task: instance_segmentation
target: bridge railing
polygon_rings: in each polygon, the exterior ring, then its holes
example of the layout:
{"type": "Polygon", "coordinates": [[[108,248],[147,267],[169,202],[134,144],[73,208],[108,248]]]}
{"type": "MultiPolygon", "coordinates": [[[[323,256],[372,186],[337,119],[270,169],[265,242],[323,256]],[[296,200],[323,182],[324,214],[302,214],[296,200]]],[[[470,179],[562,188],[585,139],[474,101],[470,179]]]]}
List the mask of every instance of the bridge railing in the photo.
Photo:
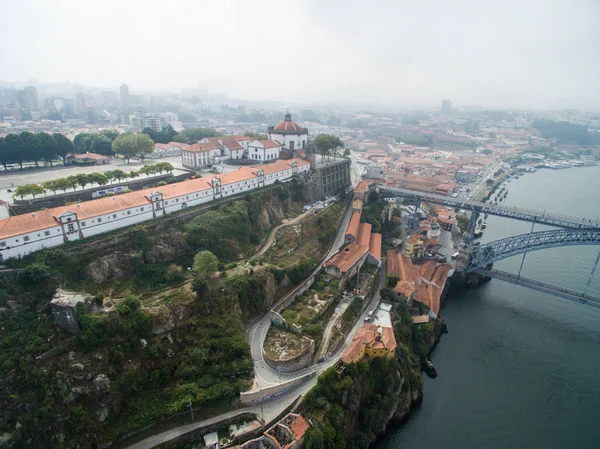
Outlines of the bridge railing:
{"type": "Polygon", "coordinates": [[[581,218],[544,211],[530,209],[513,206],[508,207],[502,206],[495,206],[490,204],[467,200],[462,200],[442,195],[405,189],[401,188],[380,185],[380,189],[384,192],[388,192],[400,196],[411,198],[418,198],[424,201],[428,200],[432,202],[446,205],[452,207],[456,207],[477,210],[495,215],[516,218],[528,221],[557,226],[576,227],[586,227],[596,228],[600,227],[600,221],[596,219],[591,219],[581,218]],[[521,214],[521,217],[514,217],[514,214],[521,214]]]}
{"type": "Polygon", "coordinates": [[[480,274],[488,276],[498,275],[510,279],[521,282],[523,284],[531,284],[546,290],[563,293],[578,299],[583,299],[600,305],[600,298],[574,290],[539,281],[524,277],[511,273],[495,269],[488,270],[480,268],[474,271],[480,274]]]}

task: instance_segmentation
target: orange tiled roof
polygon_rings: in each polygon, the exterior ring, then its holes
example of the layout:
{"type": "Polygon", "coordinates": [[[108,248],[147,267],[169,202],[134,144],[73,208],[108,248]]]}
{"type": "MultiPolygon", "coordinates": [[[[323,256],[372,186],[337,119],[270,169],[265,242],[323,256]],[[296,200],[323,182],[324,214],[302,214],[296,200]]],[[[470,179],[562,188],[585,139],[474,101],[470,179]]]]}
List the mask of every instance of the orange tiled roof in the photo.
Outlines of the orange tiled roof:
{"type": "Polygon", "coordinates": [[[367,191],[370,185],[373,181],[369,180],[363,180],[355,187],[354,192],[357,193],[363,193],[367,191]]]}
{"type": "Polygon", "coordinates": [[[222,138],[221,141],[229,150],[242,150],[243,148],[236,139],[230,138],[222,138]]]}
{"type": "MultiPolygon", "coordinates": [[[[211,182],[216,176],[207,176],[197,179],[189,180],[178,183],[130,192],[111,197],[107,197],[83,202],[75,205],[64,206],[38,211],[33,214],[25,214],[10,217],[0,221],[0,239],[58,226],[59,224],[55,218],[67,211],[76,212],[79,220],[117,212],[134,207],[144,206],[149,204],[148,198],[154,191],[162,193],[165,199],[205,190],[212,188],[211,182]]],[[[257,167],[243,167],[233,172],[218,175],[222,185],[225,185],[256,177],[257,167]]],[[[268,174],[290,169],[292,162],[296,161],[298,167],[309,165],[308,161],[300,159],[278,160],[272,163],[259,166],[268,174]]]]}
{"type": "Polygon", "coordinates": [[[98,154],[90,152],[86,152],[88,153],[80,154],[75,154],[74,157],[76,159],[84,159],[101,160],[108,159],[108,157],[98,154]]]}
{"type": "Polygon", "coordinates": [[[354,241],[328,260],[325,264],[325,266],[336,266],[343,274],[347,271],[367,253],[369,247],[357,245],[354,241]]]}
{"type": "Polygon", "coordinates": [[[361,215],[360,211],[357,210],[353,211],[353,212],[347,228],[346,235],[350,235],[356,238],[358,234],[360,221],[360,215],[361,215]]]}
{"type": "Polygon", "coordinates": [[[262,144],[265,149],[269,148],[273,148],[280,147],[280,145],[279,143],[272,140],[259,140],[258,142],[262,144]]]}
{"type": "Polygon", "coordinates": [[[302,416],[299,416],[291,423],[290,428],[292,431],[296,440],[300,440],[308,429],[310,425],[306,421],[302,416]]]}
{"type": "Polygon", "coordinates": [[[347,348],[343,355],[342,354],[341,361],[345,364],[351,364],[354,360],[363,349],[365,345],[359,340],[353,340],[347,348]]]}
{"type": "Polygon", "coordinates": [[[369,243],[369,251],[377,260],[381,260],[382,238],[382,234],[378,233],[371,233],[369,243]]]}
{"type": "Polygon", "coordinates": [[[187,146],[184,151],[197,152],[205,152],[219,149],[219,143],[216,141],[208,141],[210,142],[202,143],[198,143],[191,145],[187,146]]]}
{"type": "Polygon", "coordinates": [[[356,243],[360,246],[369,246],[370,237],[371,233],[372,225],[369,223],[360,223],[359,225],[359,229],[358,234],[356,239],[356,243]]]}

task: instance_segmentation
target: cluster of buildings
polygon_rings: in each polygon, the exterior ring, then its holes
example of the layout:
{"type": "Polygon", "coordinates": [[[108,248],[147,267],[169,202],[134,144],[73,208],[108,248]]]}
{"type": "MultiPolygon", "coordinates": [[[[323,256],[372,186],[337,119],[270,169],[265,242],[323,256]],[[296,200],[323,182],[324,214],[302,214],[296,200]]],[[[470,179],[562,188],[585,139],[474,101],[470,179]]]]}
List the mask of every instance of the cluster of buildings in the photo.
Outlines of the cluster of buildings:
{"type": "Polygon", "coordinates": [[[364,262],[378,267],[381,261],[382,234],[371,232],[373,226],[368,223],[361,223],[361,217],[363,206],[368,200],[369,192],[377,187],[372,180],[363,180],[354,188],[354,197],[352,205],[352,214],[345,235],[345,246],[324,264],[324,269],[326,273],[340,280],[340,289],[343,289],[351,277],[358,273],[364,262]]]}
{"type": "MultiPolygon", "coordinates": [[[[243,444],[234,447],[242,449],[296,449],[301,447],[304,440],[304,435],[309,428],[309,424],[301,415],[293,413],[289,413],[277,423],[271,427],[260,437],[250,440],[243,444]]],[[[210,445],[211,441],[206,441],[205,437],[205,447],[208,449],[218,449],[218,445],[210,445]]]]}
{"type": "Polygon", "coordinates": [[[275,183],[290,181],[295,174],[309,173],[311,166],[308,161],[302,159],[276,160],[275,162],[254,167],[242,167],[235,171],[223,174],[206,176],[173,184],[146,189],[60,207],[41,210],[33,213],[14,216],[0,220],[0,261],[12,258],[22,257],[33,252],[133,225],[156,219],[178,211],[275,183]]]}
{"type": "Polygon", "coordinates": [[[377,312],[372,318],[372,322],[366,323],[357,330],[350,345],[346,349],[340,360],[343,365],[359,362],[365,357],[387,357],[391,358],[395,353],[397,345],[392,324],[390,312],[392,308],[391,304],[382,303],[377,312]]]}

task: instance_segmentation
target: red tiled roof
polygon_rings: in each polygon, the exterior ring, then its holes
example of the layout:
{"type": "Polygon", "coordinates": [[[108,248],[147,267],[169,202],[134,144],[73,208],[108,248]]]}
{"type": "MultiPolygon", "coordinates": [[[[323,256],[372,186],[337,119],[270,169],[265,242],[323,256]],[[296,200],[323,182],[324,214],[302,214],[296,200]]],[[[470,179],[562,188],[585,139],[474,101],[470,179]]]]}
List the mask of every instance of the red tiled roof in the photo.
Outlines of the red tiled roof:
{"type": "Polygon", "coordinates": [[[360,246],[369,246],[372,225],[369,223],[361,223],[360,222],[359,227],[358,235],[356,239],[356,243],[360,246]]]}
{"type": "MultiPolygon", "coordinates": [[[[206,176],[198,179],[189,180],[178,183],[130,192],[111,197],[107,197],[83,202],[75,205],[62,206],[38,211],[33,214],[26,214],[9,217],[0,221],[0,239],[58,226],[59,224],[55,218],[67,211],[76,212],[79,220],[83,220],[105,214],[110,214],[134,207],[149,205],[148,197],[154,191],[162,193],[166,199],[212,188],[210,182],[217,176],[206,176]]],[[[233,172],[218,175],[223,186],[229,184],[256,177],[257,167],[243,167],[233,172]]],[[[296,161],[298,167],[309,165],[308,161],[301,159],[293,159],[291,160],[277,160],[272,163],[261,166],[266,174],[282,171],[291,168],[292,162],[296,161]]]]}
{"type": "Polygon", "coordinates": [[[368,251],[368,247],[358,245],[354,242],[352,242],[339,252],[330,258],[325,264],[325,266],[336,266],[343,274],[357,263],[368,251]]]}
{"type": "Polygon", "coordinates": [[[292,431],[296,440],[296,441],[300,440],[308,429],[310,425],[306,421],[302,416],[299,416],[291,423],[290,428],[292,431]]]}
{"type": "Polygon", "coordinates": [[[236,139],[232,138],[222,138],[221,140],[222,144],[226,146],[229,150],[233,151],[234,150],[242,150],[243,148],[236,139]]]}
{"type": "Polygon", "coordinates": [[[363,180],[355,187],[354,192],[355,193],[362,193],[366,192],[373,181],[369,180],[363,180]]]}
{"type": "Polygon", "coordinates": [[[353,362],[354,360],[363,349],[365,345],[359,340],[353,340],[347,348],[341,358],[342,362],[347,365],[353,362]]]}
{"type": "Polygon", "coordinates": [[[269,148],[273,148],[280,147],[280,145],[279,143],[272,140],[258,140],[258,141],[265,149],[269,148]]]}
{"type": "Polygon", "coordinates": [[[99,154],[88,152],[87,153],[81,154],[75,154],[74,157],[76,159],[84,159],[101,160],[110,159],[107,157],[99,154]]]}
{"type": "Polygon", "coordinates": [[[210,142],[202,143],[203,144],[198,143],[191,145],[187,146],[184,151],[197,152],[205,152],[213,150],[218,150],[219,148],[219,143],[216,141],[208,141],[210,142]]]}
{"type": "Polygon", "coordinates": [[[299,125],[292,121],[288,121],[284,120],[274,127],[273,131],[294,131],[298,132],[303,130],[302,129],[299,125]]]}
{"type": "Polygon", "coordinates": [[[369,251],[377,260],[381,260],[382,238],[382,234],[378,233],[371,233],[369,243],[369,251]]]}
{"type": "Polygon", "coordinates": [[[356,238],[358,234],[359,227],[360,221],[360,215],[361,215],[360,211],[357,210],[353,211],[353,212],[347,228],[346,235],[350,235],[356,238]]]}

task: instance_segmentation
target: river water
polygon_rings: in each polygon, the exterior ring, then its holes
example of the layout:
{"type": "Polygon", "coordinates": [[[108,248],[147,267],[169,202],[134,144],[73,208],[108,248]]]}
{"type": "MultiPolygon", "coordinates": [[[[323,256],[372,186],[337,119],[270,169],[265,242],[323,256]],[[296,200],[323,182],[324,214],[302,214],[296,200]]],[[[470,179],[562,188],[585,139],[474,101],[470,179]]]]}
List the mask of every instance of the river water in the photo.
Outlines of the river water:
{"type": "MultiPolygon", "coordinates": [[[[449,333],[443,336],[432,357],[439,375],[435,380],[424,378],[424,400],[404,425],[390,427],[385,435],[373,447],[410,449],[439,448],[450,449],[515,448],[600,448],[600,310],[497,280],[493,280],[479,289],[450,292],[442,308],[442,315],[448,325],[449,333]]],[[[559,170],[542,170],[522,176],[508,184],[507,204],[581,217],[594,218],[600,213],[600,167],[582,167],[559,170]]],[[[523,276],[583,291],[600,246],[579,246],[537,251],[527,255],[522,270],[523,276]]],[[[531,224],[489,216],[483,241],[529,231],[531,224]]],[[[521,262],[521,255],[494,264],[497,269],[517,273],[521,262]]],[[[589,289],[590,294],[600,297],[600,267],[589,289]]]]}

